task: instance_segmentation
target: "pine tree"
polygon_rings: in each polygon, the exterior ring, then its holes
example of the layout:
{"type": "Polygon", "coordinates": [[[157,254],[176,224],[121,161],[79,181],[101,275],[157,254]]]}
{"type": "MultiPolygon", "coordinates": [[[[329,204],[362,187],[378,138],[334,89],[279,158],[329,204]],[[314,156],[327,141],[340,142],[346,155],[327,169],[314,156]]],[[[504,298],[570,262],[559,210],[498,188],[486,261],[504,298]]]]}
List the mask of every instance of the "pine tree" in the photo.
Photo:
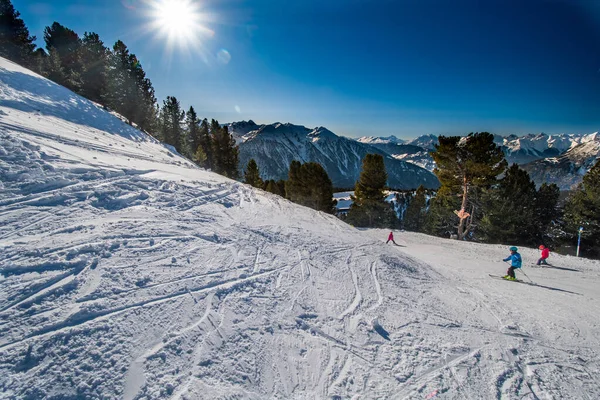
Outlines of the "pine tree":
{"type": "Polygon", "coordinates": [[[461,203],[460,198],[447,187],[442,186],[431,200],[429,209],[426,215],[424,227],[424,232],[429,234],[447,238],[455,235],[456,229],[455,223],[456,221],[456,216],[453,211],[460,207],[461,203]]]}
{"type": "Polygon", "coordinates": [[[333,198],[333,186],[331,180],[323,167],[319,164],[314,162],[310,162],[302,164],[298,161],[294,160],[290,164],[289,172],[287,181],[280,181],[273,184],[273,191],[277,186],[280,191],[285,190],[285,194],[288,199],[298,204],[328,213],[334,213],[335,209],[335,202],[333,198]]]}
{"type": "Polygon", "coordinates": [[[211,151],[210,149],[211,157],[210,155],[211,168],[215,173],[223,174],[224,155],[220,148],[220,142],[221,128],[217,120],[213,119],[212,118],[209,129],[210,137],[211,151]]]}
{"type": "Polygon", "coordinates": [[[551,184],[543,183],[537,191],[535,203],[535,218],[537,225],[537,236],[538,242],[547,245],[551,245],[556,244],[556,238],[559,234],[555,231],[558,226],[558,221],[561,213],[558,204],[560,193],[559,187],[555,184],[551,184]]]}
{"type": "Polygon", "coordinates": [[[254,187],[259,188],[263,188],[264,183],[260,176],[259,168],[255,160],[251,159],[248,163],[246,169],[244,173],[244,182],[254,187]]]}
{"type": "Polygon", "coordinates": [[[182,144],[183,130],[182,125],[186,114],[182,110],[179,102],[174,96],[168,96],[166,100],[163,102],[163,106],[161,110],[161,129],[164,142],[174,147],[178,152],[182,153],[182,144]]]}
{"type": "Polygon", "coordinates": [[[286,181],[284,180],[279,180],[275,182],[277,189],[275,190],[277,190],[276,194],[280,195],[280,196],[285,198],[286,196],[286,181]]]}
{"type": "Polygon", "coordinates": [[[387,174],[385,167],[383,156],[376,154],[367,154],[363,161],[361,174],[355,186],[354,195],[350,197],[353,201],[348,214],[347,221],[356,226],[379,227],[383,228],[395,225],[396,216],[393,213],[392,206],[385,201],[386,196],[384,192],[387,181],[387,174]]]}
{"type": "Polygon", "coordinates": [[[197,150],[192,158],[195,163],[199,165],[205,165],[206,163],[207,157],[203,150],[201,146],[198,146],[197,150]]]}
{"type": "Polygon", "coordinates": [[[206,161],[201,165],[207,168],[212,168],[213,162],[212,140],[211,138],[209,126],[207,119],[206,118],[201,121],[199,132],[199,144],[202,148],[206,156],[206,161]]]}
{"type": "Polygon", "coordinates": [[[186,134],[187,140],[185,140],[186,145],[185,148],[185,155],[194,154],[198,151],[198,148],[201,148],[204,155],[204,163],[206,160],[206,154],[201,146],[200,126],[200,122],[196,113],[192,105],[186,114],[186,121],[187,129],[186,134]]]}
{"type": "Polygon", "coordinates": [[[146,76],[141,64],[135,55],[131,55],[131,60],[132,70],[136,97],[137,99],[135,104],[133,121],[144,131],[151,131],[156,123],[157,116],[155,106],[157,101],[155,95],[155,91],[151,82],[146,76]]]}
{"type": "Polygon", "coordinates": [[[301,169],[302,165],[298,160],[293,160],[290,164],[288,175],[288,178],[285,184],[285,190],[286,198],[295,203],[301,204],[308,195],[304,184],[301,179],[301,169]]]}
{"type": "Polygon", "coordinates": [[[569,197],[565,206],[565,227],[571,238],[571,243],[575,242],[580,227],[584,228],[581,235],[581,244],[582,254],[595,257],[600,257],[600,158],[584,177],[582,182],[574,193],[569,197]]]}
{"type": "Polygon", "coordinates": [[[227,126],[221,127],[216,120],[213,119],[211,123],[212,158],[212,167],[215,172],[226,176],[232,179],[237,179],[239,175],[239,149],[233,137],[229,132],[227,126]]]}
{"type": "Polygon", "coordinates": [[[276,181],[271,179],[272,180],[269,180],[265,181],[264,188],[265,191],[275,194],[282,195],[279,193],[279,189],[277,185],[276,181]]]}
{"type": "Polygon", "coordinates": [[[31,69],[41,75],[46,76],[45,67],[47,60],[49,56],[42,48],[37,48],[34,52],[32,56],[31,65],[30,64],[31,69]]]}
{"type": "Polygon", "coordinates": [[[135,83],[131,73],[130,53],[127,47],[122,41],[118,40],[114,45],[111,53],[109,56],[109,70],[108,79],[109,95],[109,106],[129,120],[130,124],[133,122],[136,92],[135,83]]]}
{"type": "MultiPolygon", "coordinates": [[[[154,89],[149,79],[146,77],[140,62],[135,55],[130,53],[127,47],[123,42],[119,40],[115,44],[109,57],[108,90],[108,97],[110,106],[126,118],[130,124],[136,123],[142,129],[146,131],[153,131],[157,120],[157,111],[155,94],[154,89]]],[[[156,134],[159,138],[161,134],[156,134]]]]}
{"type": "Polygon", "coordinates": [[[24,22],[20,17],[20,13],[15,10],[10,0],[0,0],[0,56],[4,57],[15,62],[25,66],[32,66],[34,60],[33,55],[35,47],[36,36],[30,36],[29,31],[24,22]]]}
{"type": "Polygon", "coordinates": [[[480,223],[479,229],[480,237],[484,240],[491,243],[534,244],[538,243],[538,238],[536,214],[536,190],[535,185],[526,171],[522,170],[517,164],[513,164],[508,170],[497,186],[487,191],[484,197],[484,216],[480,223]]]}
{"type": "Polygon", "coordinates": [[[56,81],[60,84],[78,93],[82,93],[82,80],[83,66],[81,60],[81,41],[78,35],[72,30],[55,21],[50,27],[46,27],[44,31],[44,38],[48,54],[55,50],[60,62],[65,77],[64,81],[56,81]]]}
{"type": "Polygon", "coordinates": [[[108,63],[110,51],[100,39],[98,34],[85,32],[81,46],[81,61],[83,66],[82,79],[82,95],[91,100],[103,104],[107,104],[106,93],[108,89],[107,84],[108,63]]]}
{"type": "Polygon", "coordinates": [[[44,72],[47,78],[58,83],[67,81],[67,77],[64,70],[58,53],[55,49],[51,49],[48,56],[44,60],[44,72]]]}
{"type": "Polygon", "coordinates": [[[415,192],[415,196],[411,199],[406,211],[404,219],[404,226],[407,230],[419,232],[423,229],[425,221],[425,210],[426,206],[425,189],[423,185],[420,185],[415,192]]]}
{"type": "Polygon", "coordinates": [[[319,163],[313,162],[309,162],[302,165],[300,172],[301,176],[301,180],[305,187],[304,191],[306,196],[302,204],[316,210],[328,213],[333,214],[335,210],[335,202],[333,198],[333,187],[332,182],[324,168],[319,163]]]}
{"type": "Polygon", "coordinates": [[[486,132],[470,133],[466,138],[456,137],[439,137],[439,143],[431,154],[436,164],[434,172],[445,189],[444,193],[453,193],[461,196],[460,210],[455,210],[459,218],[458,229],[458,238],[462,240],[469,234],[473,226],[473,219],[468,217],[473,213],[473,205],[470,200],[477,190],[489,187],[496,181],[496,177],[506,169],[506,162],[501,148],[494,143],[493,135],[486,132]]]}

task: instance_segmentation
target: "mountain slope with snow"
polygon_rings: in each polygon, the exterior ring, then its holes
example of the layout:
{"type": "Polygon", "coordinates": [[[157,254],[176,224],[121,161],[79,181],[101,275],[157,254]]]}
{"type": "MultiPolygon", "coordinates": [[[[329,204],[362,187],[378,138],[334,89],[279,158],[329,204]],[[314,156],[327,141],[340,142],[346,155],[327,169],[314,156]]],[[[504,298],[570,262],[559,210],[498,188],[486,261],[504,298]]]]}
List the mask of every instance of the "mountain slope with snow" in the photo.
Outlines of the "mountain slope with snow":
{"type": "Polygon", "coordinates": [[[557,184],[561,190],[569,190],[573,189],[581,182],[584,175],[590,170],[600,157],[600,136],[596,135],[587,135],[580,144],[576,144],[567,151],[559,156],[545,158],[523,165],[522,168],[526,170],[534,181],[538,184],[544,182],[557,184]]]}
{"type": "MultiPolygon", "coordinates": [[[[495,143],[501,147],[509,164],[516,163],[520,165],[529,172],[532,179],[538,186],[544,183],[555,183],[563,190],[569,190],[581,182],[583,176],[594,164],[600,155],[599,149],[600,137],[597,132],[590,134],[567,134],[549,135],[543,134],[518,136],[512,135],[504,137],[495,134],[495,143]]],[[[429,153],[434,149],[433,145],[437,143],[437,137],[433,135],[425,135],[404,144],[398,144],[385,138],[376,138],[372,137],[358,139],[368,142],[397,159],[409,162],[431,171],[435,168],[435,163],[429,153]]]]}
{"type": "MultiPolygon", "coordinates": [[[[418,166],[394,158],[373,146],[343,137],[338,136],[323,127],[312,129],[297,125],[276,123],[269,125],[262,125],[259,129],[245,133],[240,144],[240,165],[246,166],[249,160],[254,159],[257,163],[263,179],[287,179],[290,162],[296,160],[303,162],[316,162],[322,165],[327,172],[335,187],[353,187],[360,175],[362,167],[362,161],[367,153],[377,153],[383,155],[388,175],[388,183],[390,187],[398,189],[413,189],[422,184],[428,188],[436,188],[440,185],[437,177],[430,172],[418,166]]],[[[239,132],[234,123],[232,132],[239,132]]],[[[240,133],[235,135],[240,138],[240,133]]]]}
{"type": "Polygon", "coordinates": [[[527,274],[537,285],[496,280],[487,275],[505,271],[506,247],[460,242],[407,233],[395,235],[399,246],[385,246],[386,230],[357,230],[332,217],[198,168],[159,143],[81,97],[0,58],[0,349],[0,398],[71,399],[325,398],[408,399],[521,398],[600,398],[597,376],[600,372],[599,262],[551,255],[552,268],[529,268],[538,251],[522,248],[527,274]]]}

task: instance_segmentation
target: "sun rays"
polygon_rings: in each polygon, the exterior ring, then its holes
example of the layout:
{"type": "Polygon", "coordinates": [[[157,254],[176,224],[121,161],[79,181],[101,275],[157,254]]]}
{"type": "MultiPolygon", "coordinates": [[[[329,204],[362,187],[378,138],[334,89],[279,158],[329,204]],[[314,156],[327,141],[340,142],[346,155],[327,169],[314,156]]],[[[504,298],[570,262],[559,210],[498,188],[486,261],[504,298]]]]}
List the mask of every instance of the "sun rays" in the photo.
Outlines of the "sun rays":
{"type": "Polygon", "coordinates": [[[189,56],[195,53],[205,59],[203,43],[208,38],[213,36],[214,32],[205,25],[209,20],[209,15],[201,9],[200,2],[192,0],[147,0],[148,7],[148,16],[150,20],[146,29],[153,33],[155,39],[165,41],[165,52],[170,55],[177,50],[189,56]]]}

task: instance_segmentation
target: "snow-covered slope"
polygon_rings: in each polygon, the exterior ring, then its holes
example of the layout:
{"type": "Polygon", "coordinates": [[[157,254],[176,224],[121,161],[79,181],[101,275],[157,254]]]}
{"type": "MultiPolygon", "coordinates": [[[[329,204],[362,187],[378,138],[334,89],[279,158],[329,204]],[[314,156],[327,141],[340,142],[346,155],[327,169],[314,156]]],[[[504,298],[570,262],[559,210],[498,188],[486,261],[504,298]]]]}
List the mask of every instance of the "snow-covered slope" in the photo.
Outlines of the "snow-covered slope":
{"type": "MultiPolygon", "coordinates": [[[[545,182],[558,184],[562,190],[567,190],[581,182],[583,176],[594,164],[598,157],[598,143],[600,143],[600,136],[597,132],[590,134],[564,134],[550,135],[542,134],[520,136],[512,135],[505,137],[494,135],[495,141],[503,150],[509,164],[516,163],[522,165],[530,174],[535,183],[539,185],[545,182]]],[[[395,144],[384,138],[369,138],[370,142],[376,147],[397,159],[410,162],[431,171],[435,168],[435,164],[429,153],[437,142],[437,137],[433,135],[427,135],[408,142],[404,145],[395,144]]]]}
{"type": "MultiPolygon", "coordinates": [[[[395,159],[384,152],[373,146],[336,135],[323,127],[312,129],[297,125],[276,123],[269,125],[262,125],[259,129],[246,133],[240,146],[240,165],[246,166],[250,159],[255,159],[264,179],[287,179],[290,162],[296,160],[303,162],[317,162],[325,168],[335,187],[353,187],[359,177],[362,166],[362,161],[367,153],[378,153],[383,155],[388,175],[388,183],[392,188],[407,189],[415,188],[422,184],[428,188],[437,188],[439,183],[436,177],[430,172],[416,165],[395,159]]],[[[233,128],[235,132],[243,132],[243,130],[233,128]]]]}
{"type": "Polygon", "coordinates": [[[355,139],[359,142],[369,144],[405,144],[407,140],[400,139],[393,135],[386,137],[382,137],[366,136],[355,139]]]}
{"type": "Polygon", "coordinates": [[[435,145],[439,144],[438,136],[433,134],[423,135],[415,139],[406,142],[406,144],[417,146],[423,148],[428,151],[431,151],[435,149],[435,145]]]}
{"type": "Polygon", "coordinates": [[[549,157],[526,164],[522,166],[530,175],[533,180],[538,184],[545,182],[557,184],[561,190],[569,190],[575,188],[582,180],[583,176],[587,173],[600,157],[600,136],[595,134],[591,135],[587,135],[582,141],[558,157],[549,157]]]}
{"type": "MultiPolygon", "coordinates": [[[[170,399],[365,398],[413,399],[516,398],[600,398],[597,376],[600,372],[599,262],[552,255],[553,268],[525,269],[535,286],[492,279],[487,273],[502,274],[505,246],[478,245],[397,232],[398,246],[384,246],[388,231],[354,229],[333,217],[288,202],[280,198],[194,167],[159,143],[70,92],[0,58],[0,360],[0,397],[12,399],[170,399]]],[[[522,249],[527,265],[536,257],[536,250],[522,249]]]]}

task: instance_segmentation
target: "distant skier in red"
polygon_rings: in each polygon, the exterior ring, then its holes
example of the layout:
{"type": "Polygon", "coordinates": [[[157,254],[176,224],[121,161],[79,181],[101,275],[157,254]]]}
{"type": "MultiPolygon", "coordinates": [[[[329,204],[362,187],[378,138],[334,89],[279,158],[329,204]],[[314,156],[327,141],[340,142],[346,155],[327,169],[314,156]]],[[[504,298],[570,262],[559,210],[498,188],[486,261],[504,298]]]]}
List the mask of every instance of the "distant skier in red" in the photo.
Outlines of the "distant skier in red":
{"type": "Polygon", "coordinates": [[[386,242],[386,244],[390,242],[391,240],[396,246],[397,244],[394,240],[393,231],[392,233],[391,231],[386,242]]]}
{"type": "Polygon", "coordinates": [[[541,251],[541,258],[537,261],[537,265],[542,265],[540,264],[548,265],[547,261],[546,261],[549,256],[549,249],[543,245],[540,245],[539,248],[541,251]]]}

